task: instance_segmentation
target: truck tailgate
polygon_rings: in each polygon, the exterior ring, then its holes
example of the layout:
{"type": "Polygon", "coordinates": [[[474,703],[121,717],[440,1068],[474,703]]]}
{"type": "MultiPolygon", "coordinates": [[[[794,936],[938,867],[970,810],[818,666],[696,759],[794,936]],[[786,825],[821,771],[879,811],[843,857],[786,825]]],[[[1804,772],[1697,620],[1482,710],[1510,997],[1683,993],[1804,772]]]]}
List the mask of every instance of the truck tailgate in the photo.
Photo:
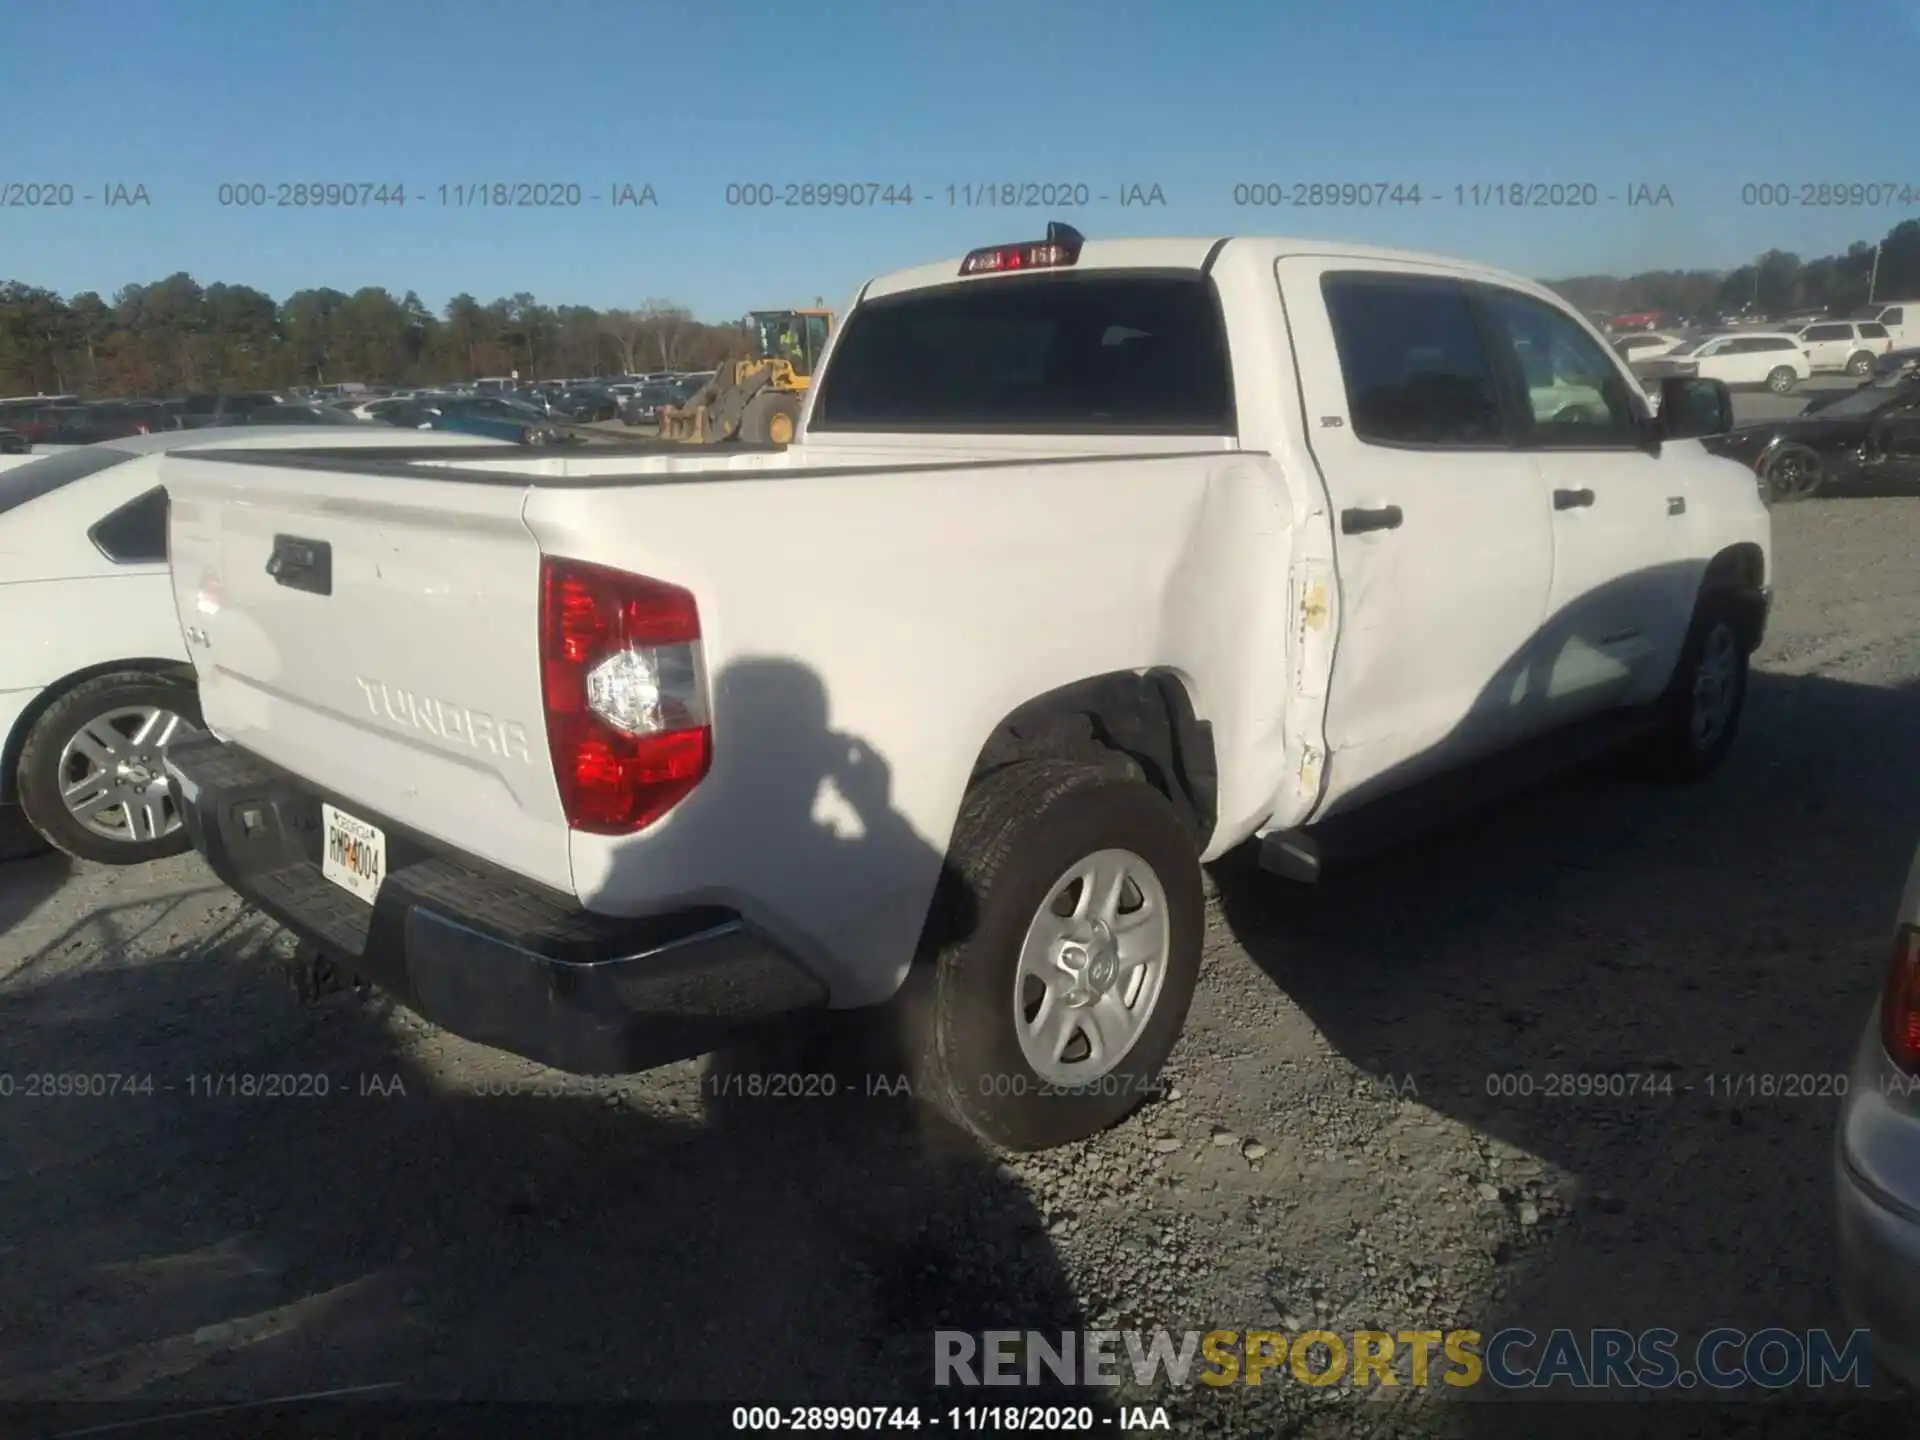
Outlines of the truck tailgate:
{"type": "Polygon", "coordinates": [[[546,743],[538,651],[539,549],[521,519],[526,490],[513,481],[463,482],[302,469],[206,456],[169,455],[161,471],[171,499],[170,552],[177,608],[198,673],[204,717],[219,736],[377,814],[560,891],[573,892],[568,834],[546,743]]]}

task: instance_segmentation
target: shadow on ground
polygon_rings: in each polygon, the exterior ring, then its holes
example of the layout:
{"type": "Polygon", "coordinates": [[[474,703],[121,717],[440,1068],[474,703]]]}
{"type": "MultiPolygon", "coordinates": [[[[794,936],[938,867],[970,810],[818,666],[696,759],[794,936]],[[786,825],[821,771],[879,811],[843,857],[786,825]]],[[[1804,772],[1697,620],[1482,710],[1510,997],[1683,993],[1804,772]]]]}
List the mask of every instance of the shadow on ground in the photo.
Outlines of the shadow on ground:
{"type": "MultiPolygon", "coordinates": [[[[1614,766],[1594,766],[1311,890],[1261,877],[1243,852],[1216,869],[1227,923],[1259,968],[1302,1008],[1341,1056],[1383,1080],[1414,1082],[1419,1102],[1572,1172],[1564,1208],[1548,1203],[1524,1252],[1495,1254],[1509,1282],[1491,1312],[1462,1318],[1475,1326],[1671,1328],[1696,1338],[1714,1325],[1844,1328],[1832,1289],[1830,1144],[1838,1099],[1830,1077],[1844,1071],[1880,983],[1902,882],[1920,836],[1920,687],[1878,689],[1821,678],[1755,675],[1743,732],[1726,767],[1709,783],[1675,790],[1622,779],[1614,766]],[[1641,1093],[1568,1098],[1546,1093],[1556,1074],[1640,1076],[1641,1093]]],[[[1899,1404],[1845,1430],[1834,1415],[1778,1434],[1912,1434],[1920,1419],[1899,1404]]],[[[1635,1434],[1616,1406],[1554,1407],[1553,1434],[1635,1434]]],[[[1467,1404],[1453,1420],[1465,1436],[1530,1434],[1509,1406],[1467,1404]]],[[[1672,1415],[1635,1410],[1658,1434],[1674,1433],[1672,1415]]]]}
{"type": "MultiPolygon", "coordinates": [[[[6,1213],[0,1228],[0,1399],[242,1400],[369,1386],[421,1398],[953,1405],[961,1397],[932,1389],[935,1329],[1080,1329],[1083,1321],[1037,1214],[1011,1171],[866,1078],[898,1076],[871,1027],[857,1052],[825,1021],[711,1059],[699,1084],[574,1082],[429,1030],[375,998],[346,995],[303,1009],[272,973],[281,936],[251,913],[137,964],[52,963],[118,934],[111,908],[45,946],[0,987],[0,1021],[12,1069],[114,1077],[115,1093],[11,1103],[0,1144],[6,1213]]],[[[780,728],[779,757],[816,766],[784,780],[793,814],[767,816],[782,853],[875,874],[907,864],[911,829],[890,811],[884,762],[852,737],[831,732],[819,683],[783,661],[734,666],[717,686],[734,721],[780,728]],[[860,812],[867,856],[842,834],[810,830],[816,769],[860,812]]]]}
{"type": "Polygon", "coordinates": [[[26,858],[0,861],[0,937],[6,934],[29,917],[61,888],[73,872],[73,862],[61,853],[48,851],[26,858]]]}

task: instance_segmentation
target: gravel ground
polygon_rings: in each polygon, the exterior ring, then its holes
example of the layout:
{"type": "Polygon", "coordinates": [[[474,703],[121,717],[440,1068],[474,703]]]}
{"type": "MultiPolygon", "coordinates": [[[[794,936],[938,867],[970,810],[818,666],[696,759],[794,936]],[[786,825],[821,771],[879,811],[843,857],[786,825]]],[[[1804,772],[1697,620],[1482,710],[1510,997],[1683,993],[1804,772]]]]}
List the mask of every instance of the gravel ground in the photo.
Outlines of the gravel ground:
{"type": "MultiPolygon", "coordinates": [[[[1832,1292],[1829,1186],[1832,1099],[1728,1097],[1722,1077],[1840,1072],[1873,997],[1920,804],[1920,500],[1819,500],[1776,512],[1778,603],[1735,757],[1711,784],[1677,792],[1586,773],[1312,891],[1289,887],[1230,859],[1211,876],[1206,970],[1166,1096],[1094,1142],[1005,1163],[846,1079],[836,1100],[734,1100],[724,1077],[801,1061],[739,1054],[589,1088],[466,1044],[360,996],[301,1007],[277,972],[275,933],[190,858],[125,873],[44,857],[0,867],[0,1027],[14,1084],[0,1132],[0,1398],[231,1402],[379,1384],[419,1397],[593,1400],[627,1397],[862,1403],[927,1395],[933,1328],[1449,1328],[1842,1327],[1832,1292]],[[1598,1100],[1547,1098],[1547,1075],[1602,1071],[1668,1078],[1671,1091],[1598,1100]],[[151,1090],[107,1098],[27,1099],[21,1076],[45,1072],[141,1077],[151,1090]],[[239,1074],[284,1075],[301,1095],[249,1098],[207,1092],[239,1074]],[[1490,1095],[1502,1075],[1534,1080],[1532,1097],[1490,1095]],[[488,1094],[538,1080],[564,1095],[488,1094]]],[[[1439,1436],[1668,1434],[1682,1405],[1534,1404],[1279,1383],[1168,1397],[1181,1434],[1439,1436]]],[[[1798,1417],[1776,1402],[1695,1434],[1912,1435],[1916,1414],[1897,1397],[1863,1415],[1798,1417]]]]}

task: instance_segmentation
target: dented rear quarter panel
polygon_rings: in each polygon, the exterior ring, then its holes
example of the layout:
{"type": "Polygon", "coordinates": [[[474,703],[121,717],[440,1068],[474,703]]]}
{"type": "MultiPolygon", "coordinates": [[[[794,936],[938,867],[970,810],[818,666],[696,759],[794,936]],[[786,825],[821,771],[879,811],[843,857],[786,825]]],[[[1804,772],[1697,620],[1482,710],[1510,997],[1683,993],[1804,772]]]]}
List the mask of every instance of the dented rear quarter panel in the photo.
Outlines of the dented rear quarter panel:
{"type": "Polygon", "coordinates": [[[1272,457],[1223,449],[1215,453],[897,473],[530,492],[524,518],[543,552],[618,566],[688,587],[698,597],[714,703],[715,763],[709,778],[659,825],[636,837],[572,836],[574,883],[584,903],[610,913],[645,913],[683,902],[728,904],[802,954],[828,979],[837,1005],[867,1003],[892,993],[910,962],[975,759],[999,723],[1025,701],[1087,676],[1165,666],[1183,677],[1200,718],[1211,723],[1220,764],[1220,817],[1209,855],[1245,838],[1272,809],[1285,766],[1295,501],[1272,457]]]}

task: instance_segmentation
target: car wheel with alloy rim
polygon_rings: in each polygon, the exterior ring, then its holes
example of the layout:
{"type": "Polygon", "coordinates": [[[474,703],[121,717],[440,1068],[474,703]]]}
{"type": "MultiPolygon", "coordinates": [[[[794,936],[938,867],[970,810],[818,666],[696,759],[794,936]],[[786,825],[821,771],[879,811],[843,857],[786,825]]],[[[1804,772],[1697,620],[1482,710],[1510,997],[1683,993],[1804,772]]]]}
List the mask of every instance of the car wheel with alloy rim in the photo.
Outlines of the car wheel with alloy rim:
{"type": "Polygon", "coordinates": [[[58,696],[35,720],[20,753],[17,788],[26,818],[52,845],[78,858],[110,864],[136,864],[182,853],[192,847],[178,798],[163,763],[169,746],[200,731],[202,723],[194,687],[153,673],[120,672],[87,679],[58,696]]]}

